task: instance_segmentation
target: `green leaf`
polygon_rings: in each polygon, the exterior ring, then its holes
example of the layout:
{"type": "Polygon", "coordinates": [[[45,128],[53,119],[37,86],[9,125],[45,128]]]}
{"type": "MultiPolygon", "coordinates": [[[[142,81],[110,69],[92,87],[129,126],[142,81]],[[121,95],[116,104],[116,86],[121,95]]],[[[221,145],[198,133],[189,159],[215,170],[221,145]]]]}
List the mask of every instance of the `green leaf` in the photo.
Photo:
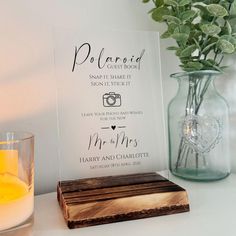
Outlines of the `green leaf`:
{"type": "Polygon", "coordinates": [[[220,69],[223,70],[228,68],[230,66],[221,66],[220,69]]]}
{"type": "Polygon", "coordinates": [[[160,37],[161,39],[165,39],[171,37],[172,34],[168,31],[164,32],[160,37]]]}
{"type": "Polygon", "coordinates": [[[201,48],[198,41],[194,38],[192,38],[195,44],[200,51],[201,48]]]}
{"type": "Polygon", "coordinates": [[[180,24],[181,22],[181,20],[174,16],[168,15],[164,15],[163,18],[165,21],[166,19],[169,24],[173,23],[176,24],[180,24]]]}
{"type": "Polygon", "coordinates": [[[151,0],[142,0],[143,3],[147,3],[151,0]]]}
{"type": "Polygon", "coordinates": [[[212,59],[210,59],[206,60],[210,63],[212,64],[210,65],[215,65],[216,63],[216,61],[212,59]]]}
{"type": "Polygon", "coordinates": [[[163,16],[167,15],[171,15],[171,11],[166,7],[158,7],[160,8],[156,8],[152,13],[152,19],[159,22],[163,22],[164,21],[163,16]]]}
{"type": "Polygon", "coordinates": [[[204,34],[205,33],[206,35],[210,35],[213,36],[219,34],[221,32],[221,28],[219,26],[212,24],[204,24],[200,26],[200,28],[204,34]]]}
{"type": "Polygon", "coordinates": [[[182,67],[184,71],[189,72],[196,71],[196,69],[194,68],[188,67],[184,65],[180,65],[180,67],[182,67]]]}
{"type": "Polygon", "coordinates": [[[166,48],[168,49],[166,50],[178,50],[179,48],[180,47],[171,46],[166,48]]]}
{"type": "Polygon", "coordinates": [[[213,65],[213,68],[218,71],[223,72],[221,68],[219,66],[213,65]]]}
{"type": "Polygon", "coordinates": [[[208,22],[212,22],[212,21],[214,17],[210,15],[205,4],[204,6],[202,5],[194,5],[194,8],[196,8],[200,10],[198,13],[201,17],[203,19],[201,20],[203,24],[204,21],[208,22]]]}
{"type": "Polygon", "coordinates": [[[232,33],[232,28],[229,22],[230,21],[226,21],[226,25],[228,33],[230,36],[232,33]]]}
{"type": "Polygon", "coordinates": [[[195,71],[197,69],[193,68],[184,68],[184,71],[189,72],[195,71]]]}
{"type": "Polygon", "coordinates": [[[155,0],[155,4],[157,8],[163,6],[164,2],[164,0],[155,0]]]}
{"type": "Polygon", "coordinates": [[[176,26],[173,33],[182,33],[189,34],[191,30],[189,26],[185,25],[181,25],[177,27],[176,26]]]}
{"type": "Polygon", "coordinates": [[[191,56],[192,53],[197,49],[196,45],[192,45],[185,48],[185,49],[181,51],[180,56],[181,57],[187,57],[191,56]]]}
{"type": "Polygon", "coordinates": [[[193,18],[196,14],[197,13],[193,10],[188,10],[186,11],[181,13],[180,17],[182,20],[183,21],[187,21],[193,18]]]}
{"type": "Polygon", "coordinates": [[[228,29],[226,25],[224,26],[222,26],[221,29],[221,35],[229,34],[227,33],[229,32],[228,29]]]}
{"type": "Polygon", "coordinates": [[[191,38],[194,38],[198,40],[200,39],[198,38],[204,36],[201,34],[203,34],[201,30],[200,29],[199,27],[199,31],[197,27],[191,31],[191,38]]]}
{"type": "Polygon", "coordinates": [[[228,20],[231,20],[236,18],[236,14],[231,14],[228,16],[228,20]]]}
{"type": "Polygon", "coordinates": [[[176,40],[176,41],[181,43],[184,44],[188,39],[189,35],[185,33],[175,33],[170,36],[176,40]]]}
{"type": "Polygon", "coordinates": [[[177,50],[176,51],[175,55],[179,57],[182,50],[180,48],[177,50]]]}
{"type": "Polygon", "coordinates": [[[150,14],[154,11],[155,11],[156,8],[152,8],[152,9],[148,11],[148,14],[150,14]]]}
{"type": "Polygon", "coordinates": [[[200,60],[201,63],[205,66],[210,67],[214,67],[212,66],[216,63],[215,62],[214,60],[207,59],[209,60],[200,60]]]}
{"type": "Polygon", "coordinates": [[[211,4],[207,6],[207,9],[209,13],[213,16],[218,17],[223,17],[228,15],[228,11],[222,6],[219,4],[211,4]]]}
{"type": "Polygon", "coordinates": [[[168,30],[171,34],[175,33],[176,28],[177,28],[179,27],[175,24],[169,24],[168,26],[168,30]]]}
{"type": "Polygon", "coordinates": [[[164,3],[167,5],[175,7],[179,5],[178,4],[177,1],[173,0],[164,0],[164,3]]]}
{"type": "Polygon", "coordinates": [[[234,46],[236,49],[236,38],[234,36],[230,36],[230,40],[229,40],[234,46]]]}
{"type": "Polygon", "coordinates": [[[185,6],[191,3],[191,0],[180,0],[179,5],[180,7],[185,6]]]}
{"type": "Polygon", "coordinates": [[[176,24],[169,24],[168,26],[168,30],[161,35],[161,38],[164,39],[171,37],[174,31],[177,26],[176,24]]]}
{"type": "Polygon", "coordinates": [[[196,70],[201,70],[203,67],[202,63],[198,62],[188,62],[187,65],[187,67],[192,68],[196,70]]]}
{"type": "Polygon", "coordinates": [[[202,17],[204,18],[202,19],[206,19],[209,18],[209,13],[206,7],[207,6],[199,5],[194,5],[194,7],[200,10],[199,12],[202,17]]]}
{"type": "Polygon", "coordinates": [[[201,51],[202,53],[206,52],[211,49],[215,44],[216,46],[216,42],[214,42],[208,45],[201,51]]]}
{"type": "Polygon", "coordinates": [[[224,39],[231,42],[233,45],[235,42],[235,38],[233,36],[229,35],[223,35],[220,37],[220,39],[224,39]]]}
{"type": "Polygon", "coordinates": [[[180,31],[180,33],[184,33],[189,34],[191,30],[191,28],[187,25],[181,25],[178,27],[180,31]]]}
{"type": "Polygon", "coordinates": [[[204,69],[207,70],[215,70],[220,71],[222,72],[224,68],[224,66],[220,67],[215,64],[217,64],[214,60],[210,59],[206,60],[201,60],[200,62],[204,65],[204,69]]]}
{"type": "Polygon", "coordinates": [[[229,54],[233,53],[235,50],[235,48],[233,44],[225,39],[220,39],[217,44],[218,48],[224,53],[229,54]]]}

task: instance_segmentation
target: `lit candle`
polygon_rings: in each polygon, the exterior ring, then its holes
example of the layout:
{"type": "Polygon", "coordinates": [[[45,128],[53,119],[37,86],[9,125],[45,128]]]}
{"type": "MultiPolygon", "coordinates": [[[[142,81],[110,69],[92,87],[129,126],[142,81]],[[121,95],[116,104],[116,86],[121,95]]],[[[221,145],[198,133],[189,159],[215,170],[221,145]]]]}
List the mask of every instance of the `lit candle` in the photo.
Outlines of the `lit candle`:
{"type": "Polygon", "coordinates": [[[31,188],[24,182],[18,177],[19,166],[18,157],[18,150],[0,150],[0,231],[8,229],[16,226],[27,220],[31,216],[33,212],[33,185],[31,188]]]}

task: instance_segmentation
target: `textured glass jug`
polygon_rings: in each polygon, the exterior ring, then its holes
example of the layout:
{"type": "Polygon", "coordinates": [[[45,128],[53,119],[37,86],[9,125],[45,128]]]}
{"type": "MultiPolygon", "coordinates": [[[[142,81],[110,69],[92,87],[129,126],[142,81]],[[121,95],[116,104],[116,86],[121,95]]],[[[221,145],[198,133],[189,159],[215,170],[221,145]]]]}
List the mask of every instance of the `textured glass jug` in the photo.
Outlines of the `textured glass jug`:
{"type": "Polygon", "coordinates": [[[228,106],[224,98],[215,90],[214,79],[222,74],[215,71],[197,71],[195,72],[190,72],[174,74],[170,77],[177,79],[179,86],[177,94],[170,103],[168,109],[168,124],[169,146],[169,168],[174,175],[184,178],[199,181],[208,181],[222,179],[229,175],[230,171],[229,135],[228,106]]]}

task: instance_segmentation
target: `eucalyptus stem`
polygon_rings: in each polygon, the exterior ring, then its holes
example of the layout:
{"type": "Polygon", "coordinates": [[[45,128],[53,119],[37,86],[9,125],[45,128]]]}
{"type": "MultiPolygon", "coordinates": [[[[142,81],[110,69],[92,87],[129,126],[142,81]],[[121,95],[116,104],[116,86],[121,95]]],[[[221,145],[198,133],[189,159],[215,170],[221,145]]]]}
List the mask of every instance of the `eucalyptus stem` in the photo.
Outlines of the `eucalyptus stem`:
{"type": "MultiPolygon", "coordinates": [[[[190,111],[192,111],[193,116],[194,115],[198,115],[199,110],[202,104],[205,95],[211,82],[211,75],[210,75],[206,78],[199,78],[192,76],[190,76],[189,80],[188,93],[186,101],[185,114],[185,118],[189,115],[191,115],[190,111]],[[203,79],[204,81],[205,79],[204,85],[202,88],[203,79]]],[[[184,167],[185,166],[186,167],[188,162],[188,158],[191,147],[187,146],[184,141],[184,137],[181,137],[176,164],[175,167],[177,171],[178,169],[184,159],[185,161],[184,167]]],[[[198,169],[199,163],[199,154],[195,152],[195,161],[196,169],[198,169]]],[[[205,157],[203,155],[203,163],[206,163],[205,157]]],[[[196,126],[195,129],[197,129],[196,126]]]]}
{"type": "Polygon", "coordinates": [[[199,110],[204,98],[204,96],[209,86],[211,81],[210,80],[210,74],[208,78],[207,80],[208,81],[206,81],[201,93],[200,97],[200,101],[198,105],[197,106],[195,113],[197,115],[199,110]]]}

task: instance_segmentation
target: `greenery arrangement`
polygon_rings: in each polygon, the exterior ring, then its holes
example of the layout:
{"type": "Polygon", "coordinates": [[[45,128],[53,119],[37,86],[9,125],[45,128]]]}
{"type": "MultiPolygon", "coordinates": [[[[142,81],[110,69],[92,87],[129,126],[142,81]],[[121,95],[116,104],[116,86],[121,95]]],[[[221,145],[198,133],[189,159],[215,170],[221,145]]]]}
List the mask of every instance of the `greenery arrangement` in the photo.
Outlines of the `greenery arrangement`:
{"type": "MultiPolygon", "coordinates": [[[[191,73],[181,74],[188,79],[188,85],[186,91],[186,101],[183,101],[183,112],[179,116],[178,125],[181,125],[184,134],[179,134],[176,140],[169,127],[170,156],[174,161],[174,168],[171,167],[171,171],[180,176],[192,175],[198,175],[200,168],[204,174],[208,170],[209,156],[210,148],[204,154],[198,147],[200,140],[206,140],[211,136],[201,137],[201,124],[198,123],[202,116],[208,116],[208,111],[206,108],[202,109],[203,104],[207,104],[207,95],[212,79],[217,71],[222,72],[227,66],[221,65],[226,54],[234,54],[236,51],[236,0],[205,0],[201,1],[191,0],[142,0],[144,4],[153,1],[154,7],[150,12],[152,19],[160,23],[166,24],[167,28],[165,32],[161,35],[161,38],[173,38],[177,44],[166,49],[175,51],[176,56],[178,56],[181,63],[180,67],[185,71],[191,73]],[[190,135],[191,142],[186,141],[185,130],[187,135],[190,135]],[[188,168],[189,162],[194,163],[195,168],[192,166],[188,168]],[[175,142],[179,142],[177,151],[174,145],[175,142]],[[174,149],[172,150],[171,142],[173,145],[174,149]]],[[[207,121],[209,123],[218,119],[213,117],[207,121]]],[[[169,123],[170,125],[170,116],[168,112],[169,123]]],[[[215,148],[215,142],[211,149],[215,148]]],[[[207,141],[202,142],[205,145],[207,141]]],[[[178,123],[174,123],[176,127],[178,123]]],[[[212,127],[215,127],[213,122],[212,127]]]]}
{"type": "MultiPolygon", "coordinates": [[[[226,66],[221,65],[225,55],[228,54],[232,54],[236,52],[236,4],[234,0],[206,0],[202,1],[190,0],[152,0],[154,4],[154,8],[149,11],[154,21],[167,24],[167,31],[162,34],[160,38],[173,38],[178,45],[169,47],[168,50],[173,50],[179,58],[181,62],[180,67],[185,71],[208,70],[213,70],[222,71],[226,66]]],[[[148,3],[150,0],[143,0],[144,3],[148,3]]]]}

